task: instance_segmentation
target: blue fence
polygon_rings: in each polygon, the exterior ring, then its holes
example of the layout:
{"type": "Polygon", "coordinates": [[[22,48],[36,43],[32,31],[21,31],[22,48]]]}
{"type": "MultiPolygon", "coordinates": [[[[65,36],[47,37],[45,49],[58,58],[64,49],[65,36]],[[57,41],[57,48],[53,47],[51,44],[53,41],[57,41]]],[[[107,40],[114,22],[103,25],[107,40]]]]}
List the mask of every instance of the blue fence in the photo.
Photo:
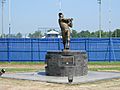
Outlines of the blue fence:
{"type": "MultiPolygon", "coordinates": [[[[62,39],[38,39],[22,38],[18,39],[14,38],[7,38],[5,39],[0,39],[0,61],[4,62],[5,61],[10,62],[15,61],[19,62],[21,61],[26,62],[44,61],[45,59],[45,55],[48,49],[49,50],[59,50],[63,49],[62,39]]],[[[89,61],[120,61],[120,38],[113,38],[115,39],[107,38],[102,39],[96,38],[81,38],[77,39],[71,39],[70,48],[72,50],[86,50],[87,52],[89,61]]]]}

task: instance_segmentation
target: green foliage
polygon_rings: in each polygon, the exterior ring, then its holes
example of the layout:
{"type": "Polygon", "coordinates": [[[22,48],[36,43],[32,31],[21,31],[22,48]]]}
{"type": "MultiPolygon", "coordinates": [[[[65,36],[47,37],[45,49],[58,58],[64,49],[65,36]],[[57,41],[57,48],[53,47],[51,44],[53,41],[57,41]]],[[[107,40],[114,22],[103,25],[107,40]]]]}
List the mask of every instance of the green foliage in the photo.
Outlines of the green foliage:
{"type": "MultiPolygon", "coordinates": [[[[76,30],[72,30],[71,37],[74,38],[80,38],[84,37],[82,38],[86,37],[91,38],[91,37],[96,38],[100,37],[99,36],[100,31],[91,32],[88,30],[83,30],[79,32],[76,30]]],[[[120,37],[120,29],[115,29],[117,30],[112,31],[114,32],[110,31],[111,32],[101,30],[101,34],[102,38],[115,37],[120,37]]],[[[28,37],[31,38],[39,38],[44,37],[42,36],[47,34],[45,32],[43,35],[41,31],[36,31],[33,33],[29,33],[28,37]]],[[[0,35],[0,38],[5,37],[6,38],[10,38],[8,37],[13,38],[22,38],[22,34],[20,32],[16,34],[9,34],[11,35],[8,34],[0,35]]],[[[50,30],[46,30],[49,31],[54,30],[56,29],[48,29],[50,30]]]]}
{"type": "MultiPolygon", "coordinates": [[[[18,32],[20,33],[14,34],[4,34],[3,37],[8,38],[22,38],[22,33],[18,32]]],[[[0,37],[1,37],[1,36],[0,35],[0,37]]]]}
{"type": "Polygon", "coordinates": [[[112,37],[120,37],[120,29],[115,29],[117,30],[113,31],[112,37]]]}
{"type": "Polygon", "coordinates": [[[72,30],[71,37],[74,38],[78,38],[78,34],[76,30],[72,30]]]}
{"type": "Polygon", "coordinates": [[[79,37],[90,37],[90,33],[87,29],[86,31],[82,31],[79,33],[78,34],[79,37]]]}
{"type": "Polygon", "coordinates": [[[116,30],[112,32],[110,31],[111,32],[106,32],[105,30],[105,33],[102,29],[101,31],[90,32],[88,30],[84,31],[84,30],[80,32],[75,31],[77,30],[72,30],[71,37],[74,38],[88,37],[92,37],[96,38],[94,37],[98,38],[99,37],[99,33],[101,32],[101,34],[102,38],[115,37],[120,37],[120,29],[116,29],[116,30]]]}
{"type": "Polygon", "coordinates": [[[22,34],[20,32],[16,34],[16,38],[22,38],[22,34]]]}
{"type": "Polygon", "coordinates": [[[33,34],[29,33],[28,37],[33,38],[41,38],[43,36],[41,31],[35,31],[33,34]]]}

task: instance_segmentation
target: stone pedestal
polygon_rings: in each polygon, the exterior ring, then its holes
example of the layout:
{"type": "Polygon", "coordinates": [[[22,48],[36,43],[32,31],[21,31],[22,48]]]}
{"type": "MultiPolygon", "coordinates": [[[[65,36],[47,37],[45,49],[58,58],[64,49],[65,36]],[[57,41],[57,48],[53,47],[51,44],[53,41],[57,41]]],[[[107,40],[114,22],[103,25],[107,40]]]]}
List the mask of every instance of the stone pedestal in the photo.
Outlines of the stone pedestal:
{"type": "Polygon", "coordinates": [[[48,51],[46,55],[46,62],[47,66],[45,67],[46,73],[46,75],[53,76],[66,76],[70,75],[77,76],[83,76],[87,74],[88,73],[88,69],[87,64],[88,60],[87,55],[85,51],[79,51],[67,50],[65,51],[48,51]]]}

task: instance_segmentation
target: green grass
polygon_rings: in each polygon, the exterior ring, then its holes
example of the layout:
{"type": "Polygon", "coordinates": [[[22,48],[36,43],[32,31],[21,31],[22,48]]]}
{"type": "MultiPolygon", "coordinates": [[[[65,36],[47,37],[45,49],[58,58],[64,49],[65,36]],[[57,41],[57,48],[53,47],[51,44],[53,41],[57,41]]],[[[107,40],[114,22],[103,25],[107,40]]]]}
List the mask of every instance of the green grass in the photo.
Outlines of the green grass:
{"type": "Polygon", "coordinates": [[[120,62],[90,62],[87,64],[92,65],[120,65],[120,62]]]}
{"type": "Polygon", "coordinates": [[[33,72],[38,71],[43,69],[37,69],[25,68],[6,68],[6,70],[5,68],[6,72],[33,72]]]}
{"type": "Polygon", "coordinates": [[[7,62],[0,62],[0,65],[3,64],[17,65],[38,65],[42,64],[43,66],[44,62],[9,62],[11,63],[7,62]]]}
{"type": "MultiPolygon", "coordinates": [[[[38,65],[42,64],[42,65],[46,63],[42,62],[9,62],[11,63],[7,62],[0,62],[0,66],[1,64],[5,64],[18,65],[38,65]]],[[[120,62],[88,62],[89,65],[120,65],[120,62]]]]}
{"type": "Polygon", "coordinates": [[[94,71],[116,71],[114,70],[120,71],[120,62],[91,62],[87,63],[91,66],[91,65],[94,66],[94,65],[97,66],[97,65],[101,67],[101,68],[93,67],[93,68],[89,68],[89,70],[94,71]],[[107,67],[105,67],[102,67],[103,66],[105,66],[107,67]],[[109,66],[111,67],[108,67],[107,66],[109,66]],[[114,67],[112,67],[113,65],[114,67]],[[117,67],[115,67],[115,66],[116,66],[117,67]]]}
{"type": "Polygon", "coordinates": [[[110,71],[114,71],[115,70],[120,71],[120,67],[111,67],[109,68],[89,68],[89,70],[94,71],[105,71],[109,70],[110,71]]]}
{"type": "MultiPolygon", "coordinates": [[[[24,68],[6,68],[6,70],[5,68],[6,72],[33,72],[42,70],[44,69],[38,69],[24,68]]],[[[114,71],[115,70],[120,71],[120,67],[111,67],[109,68],[89,68],[90,71],[106,71],[108,70],[111,71],[109,70],[114,71]]]]}
{"type": "Polygon", "coordinates": [[[110,71],[114,71],[115,70],[120,71],[120,67],[116,67],[112,68],[89,68],[90,71],[105,71],[109,70],[110,71]]]}
{"type": "MultiPolygon", "coordinates": [[[[89,70],[94,71],[105,71],[110,70],[108,71],[112,70],[111,71],[115,70],[120,71],[120,62],[89,62],[88,65],[90,66],[94,66],[94,65],[98,66],[96,65],[101,66],[105,66],[109,65],[111,67],[102,67],[104,68],[100,67],[101,68],[97,67],[89,68],[89,70]],[[114,66],[114,67],[111,66],[115,65],[114,66]],[[116,64],[116,68],[115,66],[116,64]]],[[[10,62],[12,63],[6,62],[0,62],[0,65],[12,65],[10,66],[15,65],[22,65],[20,66],[25,65],[43,65],[46,63],[42,62],[10,62]]],[[[25,67],[27,68],[6,68],[6,72],[29,72],[38,71],[42,69],[37,68],[39,69],[29,68],[25,67]]]]}

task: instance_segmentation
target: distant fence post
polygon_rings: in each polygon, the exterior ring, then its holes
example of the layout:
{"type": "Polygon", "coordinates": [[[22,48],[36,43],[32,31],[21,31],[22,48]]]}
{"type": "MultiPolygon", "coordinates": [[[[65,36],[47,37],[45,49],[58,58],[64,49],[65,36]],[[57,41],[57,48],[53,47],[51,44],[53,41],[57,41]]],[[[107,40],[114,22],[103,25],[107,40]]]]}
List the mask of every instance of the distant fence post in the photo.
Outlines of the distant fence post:
{"type": "Polygon", "coordinates": [[[41,54],[40,47],[39,43],[40,41],[40,37],[38,40],[38,52],[39,62],[41,58],[40,52],[41,54]]]}
{"type": "Polygon", "coordinates": [[[89,54],[90,53],[89,46],[89,38],[87,38],[87,48],[86,49],[88,53],[88,61],[90,61],[89,54]]]}
{"type": "Polygon", "coordinates": [[[33,63],[33,40],[31,38],[30,42],[31,40],[31,60],[33,63]]]}
{"type": "Polygon", "coordinates": [[[8,37],[7,42],[7,57],[9,64],[11,62],[10,58],[10,54],[9,45],[10,39],[8,37]]]}
{"type": "Polygon", "coordinates": [[[61,49],[60,44],[61,44],[61,40],[62,39],[58,38],[58,49],[59,51],[61,49]]]}
{"type": "Polygon", "coordinates": [[[109,62],[111,62],[111,38],[109,38],[109,62]]]}
{"type": "Polygon", "coordinates": [[[86,37],[85,40],[85,51],[87,51],[87,41],[86,43],[87,39],[86,37]]]}

